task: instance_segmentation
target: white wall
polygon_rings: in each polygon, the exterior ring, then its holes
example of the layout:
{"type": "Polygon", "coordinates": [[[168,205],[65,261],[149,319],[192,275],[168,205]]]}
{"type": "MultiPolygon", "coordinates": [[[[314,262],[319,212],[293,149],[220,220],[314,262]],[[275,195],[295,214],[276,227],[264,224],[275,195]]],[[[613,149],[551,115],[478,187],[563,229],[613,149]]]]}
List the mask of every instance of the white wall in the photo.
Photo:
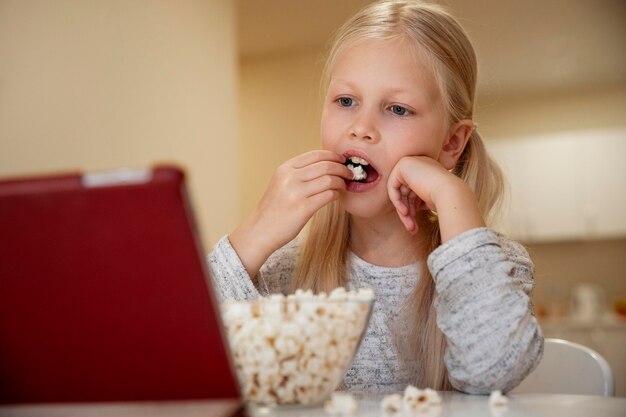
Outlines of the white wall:
{"type": "Polygon", "coordinates": [[[158,162],[173,162],[185,167],[190,178],[191,192],[206,246],[234,227],[238,216],[236,121],[237,71],[234,6],[230,0],[137,0],[82,1],[78,0],[1,0],[0,5],[0,177],[55,171],[107,169],[123,166],[142,167],[158,162]]]}

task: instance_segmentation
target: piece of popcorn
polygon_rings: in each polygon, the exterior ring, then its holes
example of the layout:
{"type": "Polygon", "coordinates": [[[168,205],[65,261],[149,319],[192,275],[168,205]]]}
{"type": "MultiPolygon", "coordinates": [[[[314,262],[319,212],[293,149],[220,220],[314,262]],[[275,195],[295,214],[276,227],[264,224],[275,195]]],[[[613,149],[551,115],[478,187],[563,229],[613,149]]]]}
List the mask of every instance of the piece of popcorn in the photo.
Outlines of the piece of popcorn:
{"type": "Polygon", "coordinates": [[[353,174],[353,178],[351,179],[358,181],[363,180],[367,178],[367,173],[361,165],[357,165],[355,166],[351,164],[347,165],[347,166],[353,174]]]}
{"type": "Polygon", "coordinates": [[[438,405],[442,403],[442,400],[438,392],[430,388],[423,389],[423,393],[427,396],[429,405],[438,405]]]}
{"type": "Polygon", "coordinates": [[[357,410],[357,402],[351,394],[347,393],[334,392],[332,395],[330,400],[325,403],[324,408],[326,412],[332,415],[340,415],[344,416],[349,415],[353,415],[357,410]]]}
{"type": "Polygon", "coordinates": [[[391,414],[391,415],[403,412],[403,400],[401,394],[393,394],[385,396],[381,402],[381,411],[387,415],[391,414]]]}
{"type": "Polygon", "coordinates": [[[285,295],[284,295],[280,293],[274,293],[276,294],[272,294],[267,297],[269,300],[278,301],[283,301],[286,299],[285,295]]]}
{"type": "Polygon", "coordinates": [[[295,299],[300,300],[309,299],[313,299],[316,297],[315,296],[312,290],[307,290],[297,289],[294,294],[295,298],[295,299]]]}
{"type": "Polygon", "coordinates": [[[346,290],[342,287],[338,287],[333,290],[328,297],[328,299],[333,300],[337,300],[342,301],[347,299],[348,297],[346,290]]]}
{"type": "Polygon", "coordinates": [[[403,396],[403,411],[408,414],[428,409],[428,404],[426,395],[421,392],[423,391],[419,389],[412,385],[408,385],[405,389],[403,396]]]}
{"type": "Polygon", "coordinates": [[[358,300],[365,301],[370,301],[374,299],[374,292],[372,289],[366,288],[368,289],[359,289],[354,297],[358,300]]]}
{"type": "Polygon", "coordinates": [[[428,410],[429,406],[437,406],[441,404],[441,398],[435,390],[428,388],[421,390],[412,385],[408,385],[404,391],[403,400],[403,409],[405,413],[413,413],[428,410]]]}
{"type": "Polygon", "coordinates": [[[493,391],[492,391],[489,398],[489,402],[490,406],[494,406],[501,407],[507,406],[508,402],[508,400],[506,396],[504,396],[500,390],[495,390],[493,391]]]}

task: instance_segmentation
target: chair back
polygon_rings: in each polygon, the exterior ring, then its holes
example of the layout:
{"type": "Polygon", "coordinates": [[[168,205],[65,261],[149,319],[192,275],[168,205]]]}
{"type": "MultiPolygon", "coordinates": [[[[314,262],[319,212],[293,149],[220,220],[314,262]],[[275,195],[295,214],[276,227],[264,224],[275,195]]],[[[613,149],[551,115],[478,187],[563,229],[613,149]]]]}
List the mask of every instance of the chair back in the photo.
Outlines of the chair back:
{"type": "Polygon", "coordinates": [[[535,370],[517,387],[511,393],[545,393],[591,395],[614,396],[614,381],[611,369],[607,361],[597,352],[585,346],[565,340],[547,338],[545,341],[543,358],[535,370]]]}

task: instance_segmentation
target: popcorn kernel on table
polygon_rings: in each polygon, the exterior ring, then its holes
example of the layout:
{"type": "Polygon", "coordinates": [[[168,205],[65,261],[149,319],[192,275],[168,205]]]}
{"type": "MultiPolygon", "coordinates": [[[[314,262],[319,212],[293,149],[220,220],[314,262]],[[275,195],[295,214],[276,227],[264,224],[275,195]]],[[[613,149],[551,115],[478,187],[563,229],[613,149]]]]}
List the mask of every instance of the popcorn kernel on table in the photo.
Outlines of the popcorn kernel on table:
{"type": "Polygon", "coordinates": [[[346,416],[351,415],[355,413],[357,409],[357,405],[356,401],[352,395],[348,393],[335,392],[332,395],[331,399],[325,403],[324,408],[327,413],[334,415],[339,415],[346,416]]]}
{"type": "Polygon", "coordinates": [[[402,396],[399,394],[386,395],[381,402],[381,410],[385,416],[410,416],[419,414],[433,409],[437,410],[443,401],[436,390],[428,388],[422,390],[412,385],[408,385],[405,389],[402,396]]]}
{"type": "Polygon", "coordinates": [[[508,405],[508,400],[506,396],[504,396],[500,390],[496,390],[492,391],[489,398],[489,402],[490,406],[498,406],[503,407],[508,405]]]}

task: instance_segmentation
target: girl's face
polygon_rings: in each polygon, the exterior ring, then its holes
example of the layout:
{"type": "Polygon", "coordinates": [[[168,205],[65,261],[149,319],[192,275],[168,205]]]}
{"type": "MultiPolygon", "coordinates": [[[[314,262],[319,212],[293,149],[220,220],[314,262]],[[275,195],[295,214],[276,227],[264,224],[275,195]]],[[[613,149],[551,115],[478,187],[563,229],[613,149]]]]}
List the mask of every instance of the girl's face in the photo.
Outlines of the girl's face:
{"type": "Polygon", "coordinates": [[[438,87],[429,65],[403,40],[383,41],[366,39],[359,41],[345,47],[337,56],[332,72],[322,115],[321,132],[324,148],[349,158],[355,156],[363,159],[369,163],[365,168],[368,175],[364,182],[349,181],[341,198],[346,210],[355,216],[368,218],[395,211],[389,199],[386,186],[389,175],[396,163],[404,156],[427,156],[438,160],[446,136],[445,113],[438,87]]]}

